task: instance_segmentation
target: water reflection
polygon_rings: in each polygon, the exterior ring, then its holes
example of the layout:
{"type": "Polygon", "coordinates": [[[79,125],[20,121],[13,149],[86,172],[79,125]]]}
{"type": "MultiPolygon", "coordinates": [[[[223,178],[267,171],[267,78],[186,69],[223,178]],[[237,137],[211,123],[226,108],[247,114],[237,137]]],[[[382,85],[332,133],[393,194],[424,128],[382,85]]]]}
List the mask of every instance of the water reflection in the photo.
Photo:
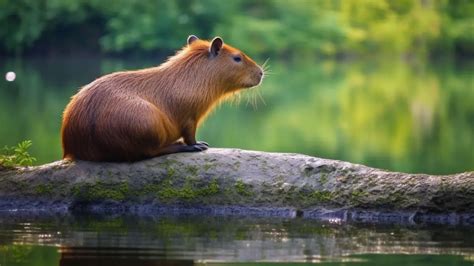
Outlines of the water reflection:
{"type": "Polygon", "coordinates": [[[82,217],[62,216],[47,218],[27,218],[11,217],[0,222],[0,261],[5,265],[157,265],[190,265],[206,263],[257,262],[319,262],[334,263],[373,259],[359,257],[371,254],[379,254],[396,261],[400,260],[400,254],[443,255],[451,261],[467,262],[474,254],[474,227],[458,228],[381,226],[322,223],[307,219],[254,219],[239,217],[206,217],[198,216],[176,217],[82,217]]]}
{"type": "Polygon", "coordinates": [[[194,260],[178,259],[180,260],[167,259],[165,255],[160,251],[128,248],[83,248],[70,247],[66,248],[61,248],[60,253],[61,255],[59,265],[62,266],[81,266],[85,265],[92,266],[117,266],[126,265],[149,266],[163,265],[164,266],[178,266],[196,265],[194,260]]]}

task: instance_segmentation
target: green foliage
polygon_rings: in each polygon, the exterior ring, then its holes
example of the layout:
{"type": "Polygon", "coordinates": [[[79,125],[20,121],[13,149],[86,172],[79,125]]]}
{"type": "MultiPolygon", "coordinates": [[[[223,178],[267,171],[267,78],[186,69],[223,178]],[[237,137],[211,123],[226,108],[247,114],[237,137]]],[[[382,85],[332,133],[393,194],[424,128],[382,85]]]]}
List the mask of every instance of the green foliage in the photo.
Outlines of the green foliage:
{"type": "Polygon", "coordinates": [[[5,146],[3,149],[2,154],[0,154],[0,166],[6,167],[25,166],[31,165],[37,160],[29,154],[28,150],[32,144],[32,140],[26,140],[17,144],[17,146],[11,147],[5,146]]]}
{"type": "Polygon", "coordinates": [[[361,0],[327,1],[296,0],[292,1],[276,0],[257,1],[245,0],[222,1],[216,0],[118,0],[113,2],[93,0],[62,1],[30,0],[4,1],[0,2],[0,23],[7,26],[0,28],[0,50],[9,53],[21,53],[38,45],[46,45],[49,50],[80,41],[80,46],[92,46],[104,53],[131,53],[168,52],[182,46],[188,34],[195,34],[206,39],[218,35],[252,55],[290,57],[312,55],[326,56],[347,55],[406,55],[422,57],[441,53],[448,54],[474,54],[474,17],[474,2],[469,0],[437,0],[433,1],[413,0],[394,1],[386,0],[361,0]]]}
{"type": "Polygon", "coordinates": [[[431,42],[438,36],[441,27],[440,22],[440,15],[437,9],[435,2],[411,1],[374,1],[368,0],[362,1],[350,0],[345,2],[341,10],[341,14],[346,25],[347,35],[347,49],[354,49],[366,53],[370,53],[375,50],[387,53],[406,54],[425,54],[431,42]]]}
{"type": "Polygon", "coordinates": [[[437,44],[435,42],[434,50],[438,52],[445,50],[454,52],[457,54],[474,54],[474,1],[468,0],[447,0],[440,2],[442,3],[440,13],[441,21],[442,25],[437,44]]]}

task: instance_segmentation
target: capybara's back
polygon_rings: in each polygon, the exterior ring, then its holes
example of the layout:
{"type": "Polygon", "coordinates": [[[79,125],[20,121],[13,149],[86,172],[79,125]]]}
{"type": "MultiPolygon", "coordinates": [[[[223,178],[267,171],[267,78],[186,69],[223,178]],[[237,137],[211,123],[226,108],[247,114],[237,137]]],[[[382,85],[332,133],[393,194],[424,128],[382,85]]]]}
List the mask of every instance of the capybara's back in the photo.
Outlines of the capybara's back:
{"type": "Polygon", "coordinates": [[[153,152],[160,148],[159,130],[161,122],[156,120],[163,118],[155,106],[137,95],[127,94],[126,92],[114,91],[113,83],[107,75],[99,84],[93,83],[84,88],[72,98],[64,113],[62,132],[64,158],[89,160],[94,161],[131,161],[153,156],[153,152]]]}
{"type": "Polygon", "coordinates": [[[97,161],[134,161],[169,153],[199,151],[207,149],[207,142],[196,142],[195,135],[197,126],[215,104],[228,95],[242,88],[248,88],[258,85],[263,77],[262,69],[248,57],[237,49],[224,44],[221,38],[217,37],[211,42],[201,40],[192,35],[188,39],[188,45],[161,66],[134,71],[118,72],[103,76],[82,88],[71,100],[64,112],[61,132],[64,158],[97,161]]]}

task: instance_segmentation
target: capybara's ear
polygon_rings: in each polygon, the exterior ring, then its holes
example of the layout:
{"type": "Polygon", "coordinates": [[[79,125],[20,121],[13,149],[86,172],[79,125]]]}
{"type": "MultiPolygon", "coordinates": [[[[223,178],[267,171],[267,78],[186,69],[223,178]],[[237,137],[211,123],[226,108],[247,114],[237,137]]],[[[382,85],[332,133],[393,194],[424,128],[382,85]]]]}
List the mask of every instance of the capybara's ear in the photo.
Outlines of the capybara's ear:
{"type": "Polygon", "coordinates": [[[220,37],[215,37],[211,42],[211,47],[210,45],[209,51],[212,57],[217,56],[223,45],[224,44],[222,38],[220,37]]]}
{"type": "Polygon", "coordinates": [[[200,38],[196,37],[198,36],[193,35],[189,35],[187,39],[187,44],[189,45],[200,38]]]}

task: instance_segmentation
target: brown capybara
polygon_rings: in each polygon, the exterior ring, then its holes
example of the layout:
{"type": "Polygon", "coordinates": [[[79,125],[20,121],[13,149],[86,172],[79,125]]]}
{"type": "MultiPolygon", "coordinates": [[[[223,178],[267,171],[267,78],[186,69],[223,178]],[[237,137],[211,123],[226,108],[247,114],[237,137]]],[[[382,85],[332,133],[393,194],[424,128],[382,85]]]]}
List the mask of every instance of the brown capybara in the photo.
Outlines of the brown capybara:
{"type": "Polygon", "coordinates": [[[63,152],[63,158],[94,161],[134,161],[170,153],[202,151],[209,147],[206,142],[197,142],[195,136],[197,127],[215,105],[223,99],[240,89],[253,87],[260,84],[264,76],[263,69],[250,58],[237,49],[223,43],[222,38],[216,37],[210,42],[198,39],[195,35],[188,36],[186,46],[160,66],[133,71],[117,72],[103,76],[85,86],[71,99],[64,112],[61,131],[63,152]]]}

